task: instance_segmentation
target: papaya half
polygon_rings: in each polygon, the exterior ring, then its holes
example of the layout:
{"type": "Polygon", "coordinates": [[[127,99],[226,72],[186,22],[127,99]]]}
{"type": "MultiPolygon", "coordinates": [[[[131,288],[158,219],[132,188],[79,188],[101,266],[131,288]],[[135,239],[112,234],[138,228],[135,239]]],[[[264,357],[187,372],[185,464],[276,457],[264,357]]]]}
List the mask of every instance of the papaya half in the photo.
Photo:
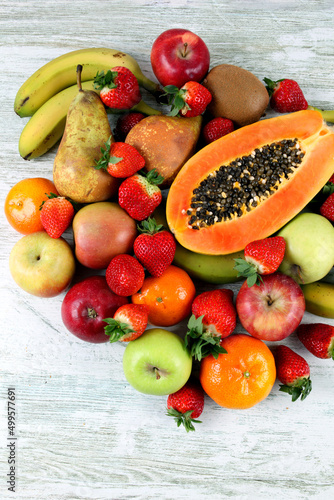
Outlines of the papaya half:
{"type": "Polygon", "coordinates": [[[250,125],[240,128],[204,147],[188,160],[177,175],[169,190],[166,206],[166,215],[169,228],[182,246],[192,251],[211,255],[228,254],[243,250],[249,242],[270,236],[278,230],[302,210],[319,191],[334,172],[334,134],[326,124],[318,111],[306,110],[259,121],[250,125]]]}

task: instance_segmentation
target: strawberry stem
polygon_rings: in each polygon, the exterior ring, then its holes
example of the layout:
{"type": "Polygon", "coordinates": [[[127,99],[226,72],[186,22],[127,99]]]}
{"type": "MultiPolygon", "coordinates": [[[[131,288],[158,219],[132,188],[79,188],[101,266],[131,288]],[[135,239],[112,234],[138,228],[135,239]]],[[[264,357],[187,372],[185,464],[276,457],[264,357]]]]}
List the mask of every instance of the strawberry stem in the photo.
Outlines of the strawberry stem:
{"type": "Polygon", "coordinates": [[[176,422],[178,427],[182,425],[184,426],[187,432],[191,431],[195,431],[195,427],[194,427],[193,423],[202,423],[202,421],[195,419],[191,418],[191,414],[193,413],[193,410],[188,410],[187,412],[183,413],[180,412],[173,408],[168,408],[167,411],[166,415],[169,416],[173,417],[176,422]]]}
{"type": "Polygon", "coordinates": [[[286,393],[290,394],[292,397],[292,402],[296,401],[299,397],[303,401],[310,393],[312,389],[312,383],[310,378],[309,377],[305,377],[300,379],[293,385],[288,385],[284,384],[280,386],[279,390],[286,393]]]}
{"type": "Polygon", "coordinates": [[[191,355],[195,360],[199,361],[211,354],[216,360],[220,354],[228,352],[220,345],[221,335],[215,336],[206,331],[203,322],[204,315],[200,316],[197,318],[193,314],[188,321],[188,330],[184,338],[185,347],[189,349],[191,355]]]}

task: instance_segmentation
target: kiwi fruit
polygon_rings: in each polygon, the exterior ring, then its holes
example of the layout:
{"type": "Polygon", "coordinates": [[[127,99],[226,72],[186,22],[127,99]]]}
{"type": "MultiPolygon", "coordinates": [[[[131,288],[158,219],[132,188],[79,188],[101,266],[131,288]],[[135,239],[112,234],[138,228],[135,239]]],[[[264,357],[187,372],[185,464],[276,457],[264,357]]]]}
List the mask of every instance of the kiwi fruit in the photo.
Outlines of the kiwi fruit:
{"type": "Polygon", "coordinates": [[[264,84],[251,72],[240,67],[228,64],[220,64],[211,69],[202,83],[212,94],[212,100],[207,109],[208,113],[214,117],[221,117],[228,118],[234,122],[236,126],[244,126],[256,122],[261,118],[269,103],[269,94],[264,84]]]}

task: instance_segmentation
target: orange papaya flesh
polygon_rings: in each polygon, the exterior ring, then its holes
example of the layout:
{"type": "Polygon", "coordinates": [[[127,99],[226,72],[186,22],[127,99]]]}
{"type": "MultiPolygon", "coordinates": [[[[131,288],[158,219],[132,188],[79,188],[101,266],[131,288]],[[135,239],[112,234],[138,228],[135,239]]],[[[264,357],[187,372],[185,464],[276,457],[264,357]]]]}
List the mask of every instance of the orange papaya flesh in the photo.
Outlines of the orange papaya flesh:
{"type": "MultiPolygon", "coordinates": [[[[328,180],[334,171],[334,134],[324,122],[320,113],[312,110],[306,110],[259,121],[239,129],[206,146],[189,159],[178,174],[170,188],[167,198],[166,215],[169,227],[180,244],[186,248],[195,252],[214,255],[233,253],[244,249],[249,242],[267,237],[274,233],[300,212],[319,191],[328,180]],[[237,208],[219,221],[207,222],[203,219],[193,223],[191,217],[197,211],[190,205],[196,200],[195,206],[202,206],[198,196],[194,194],[194,190],[202,185],[207,186],[210,175],[216,176],[220,168],[224,173],[234,159],[243,160],[260,148],[266,152],[272,143],[279,144],[284,140],[296,141],[295,147],[302,153],[300,162],[285,175],[279,175],[274,188],[268,190],[251,206],[243,201],[241,207],[237,208]]],[[[217,200],[213,197],[210,202],[208,210],[215,216],[219,211],[216,204],[217,200]]],[[[281,167],[280,162],[271,163],[272,170],[281,167]]],[[[254,184],[264,177],[254,173],[254,184]]],[[[237,193],[241,199],[245,190],[240,189],[237,193]]],[[[224,182],[218,185],[224,189],[224,182]]],[[[233,185],[240,188],[240,182],[233,185]]]]}

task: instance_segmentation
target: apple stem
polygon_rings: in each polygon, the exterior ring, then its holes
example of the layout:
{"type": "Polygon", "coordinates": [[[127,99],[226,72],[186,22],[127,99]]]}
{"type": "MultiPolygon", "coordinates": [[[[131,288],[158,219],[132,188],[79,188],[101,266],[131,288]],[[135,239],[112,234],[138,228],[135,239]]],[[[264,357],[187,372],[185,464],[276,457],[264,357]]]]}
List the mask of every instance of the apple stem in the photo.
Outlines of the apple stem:
{"type": "Polygon", "coordinates": [[[162,377],[161,376],[157,367],[154,367],[153,369],[156,375],[156,379],[158,380],[162,377]]]}
{"type": "Polygon", "coordinates": [[[182,54],[183,57],[186,57],[187,53],[187,50],[188,44],[186,41],[184,44],[184,50],[182,54]]]}
{"type": "Polygon", "coordinates": [[[267,295],[267,303],[270,307],[273,303],[273,301],[270,295],[267,295]]]}

